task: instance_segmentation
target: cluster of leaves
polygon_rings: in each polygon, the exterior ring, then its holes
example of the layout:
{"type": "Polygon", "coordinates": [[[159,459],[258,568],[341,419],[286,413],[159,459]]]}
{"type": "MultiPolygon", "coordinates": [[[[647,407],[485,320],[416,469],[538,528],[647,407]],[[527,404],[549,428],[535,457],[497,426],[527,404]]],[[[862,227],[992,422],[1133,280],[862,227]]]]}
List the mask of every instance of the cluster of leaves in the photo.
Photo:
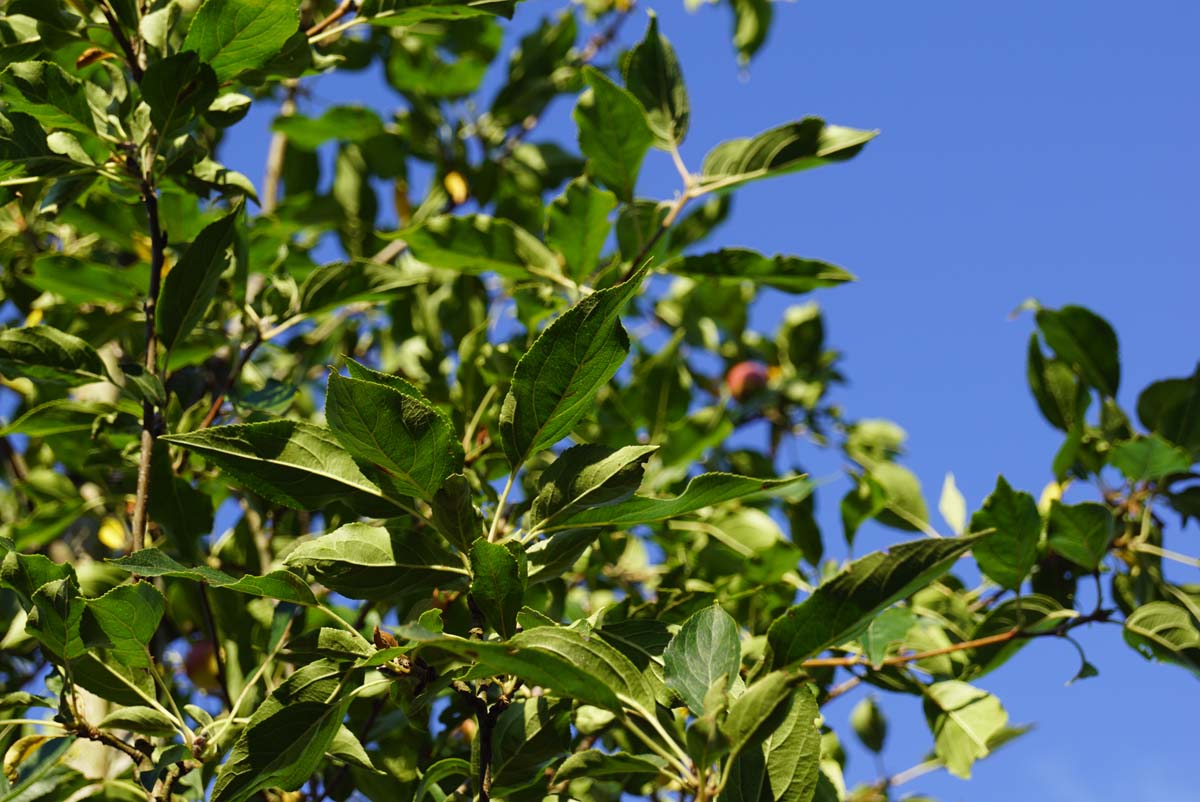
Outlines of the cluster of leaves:
{"type": "MultiPolygon", "coordinates": [[[[512,53],[489,102],[481,92],[514,0],[321,2],[316,0],[11,0],[0,23],[0,285],[10,326],[0,332],[0,375],[16,413],[0,432],[7,481],[0,491],[0,737],[3,799],[408,799],[615,800],[623,794],[782,802],[885,799],[901,781],[935,767],[968,777],[973,762],[1016,734],[997,698],[969,684],[1034,639],[1121,617],[1126,640],[1148,655],[1200,670],[1200,589],[1167,581],[1164,510],[1200,518],[1200,486],[1188,483],[1200,451],[1200,374],[1153,383],[1138,398],[1139,433],[1115,401],[1120,376],[1115,334],[1084,308],[1037,309],[1028,378],[1040,410],[1066,437],[1040,502],[1004,482],[972,516],[950,480],[938,505],[954,536],[938,537],[916,477],[900,464],[905,433],[889,421],[848,419],[829,394],[843,379],[816,304],[792,305],[774,333],[752,328],[747,309],[762,287],[797,295],[851,281],[847,271],[818,260],[707,246],[741,184],[854,158],[875,134],[807,118],[713,147],[698,173],[682,162],[690,101],[677,57],[652,16],[642,38],[623,52],[616,41],[632,8],[596,0],[535,26],[512,53]],[[931,727],[930,759],[912,772],[847,789],[843,753],[820,708],[860,683],[920,700],[931,727]],[[847,543],[867,519],[916,535],[888,550],[843,564],[825,558],[812,484],[784,452],[838,446],[855,465],[840,509],[847,543]],[[303,115],[309,75],[379,66],[398,97],[393,119],[351,104],[303,115]],[[252,104],[281,103],[260,186],[217,160],[252,104]],[[638,196],[638,171],[652,149],[676,163],[682,185],[670,202],[638,196]],[[578,146],[531,141],[543,112],[560,97],[573,104],[578,146]],[[1077,584],[1110,578],[1088,611],[1077,609],[1077,584]],[[985,579],[973,588],[949,571],[970,554],[985,579]],[[391,192],[399,225],[381,231],[380,190],[391,192]],[[1065,503],[1067,488],[1095,483],[1095,500],[1065,503]]],[[[769,3],[733,0],[735,48],[748,59],[767,36],[769,3]]],[[[852,716],[858,738],[878,752],[887,735],[882,710],[866,698],[852,716]]]]}

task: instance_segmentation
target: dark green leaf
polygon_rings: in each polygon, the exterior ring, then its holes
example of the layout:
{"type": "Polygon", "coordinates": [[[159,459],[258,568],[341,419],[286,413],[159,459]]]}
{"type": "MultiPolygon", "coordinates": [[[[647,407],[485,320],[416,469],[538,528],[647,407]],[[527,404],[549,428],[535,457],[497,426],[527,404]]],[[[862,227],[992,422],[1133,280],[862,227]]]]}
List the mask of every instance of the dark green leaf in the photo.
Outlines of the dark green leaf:
{"type": "Polygon", "coordinates": [[[321,660],[299,669],[285,680],[254,712],[226,761],[218,770],[211,798],[213,802],[244,802],[265,788],[297,789],[308,780],[321,764],[340,727],[350,699],[344,692],[343,676],[348,669],[334,661],[321,660]]]}
{"type": "Polygon", "coordinates": [[[99,646],[108,650],[109,656],[125,667],[151,668],[151,659],[147,646],[157,630],[165,610],[164,596],[150,583],[139,582],[134,584],[115,587],[99,598],[87,600],[82,629],[89,646],[99,646]]]}
{"type": "Polygon", "coordinates": [[[522,606],[528,577],[527,561],[523,550],[518,543],[512,542],[502,545],[479,538],[470,550],[471,578],[470,591],[473,601],[483,613],[487,621],[503,638],[508,639],[516,632],[516,617],[522,606]]]}
{"type": "Polygon", "coordinates": [[[580,778],[647,776],[655,776],[666,764],[665,760],[653,754],[637,755],[619,752],[615,753],[606,753],[594,748],[572,754],[559,766],[554,776],[554,783],[580,778]]]}
{"type": "Polygon", "coordinates": [[[866,697],[857,704],[851,713],[850,722],[852,728],[859,739],[868,749],[877,754],[882,751],[887,733],[887,722],[873,697],[866,697]]]}
{"type": "Polygon", "coordinates": [[[1040,410],[1050,424],[1064,431],[1070,431],[1082,423],[1091,397],[1086,386],[1068,364],[1059,359],[1047,360],[1042,352],[1036,333],[1031,336],[1028,350],[1027,367],[1028,383],[1040,410]]]}
{"type": "Polygon", "coordinates": [[[741,645],[737,625],[733,618],[719,606],[711,606],[691,615],[663,652],[664,682],[679,695],[695,715],[705,715],[705,696],[718,680],[722,680],[727,691],[739,674],[741,663],[741,645]]]}
{"type": "Polygon", "coordinates": [[[654,139],[644,110],[633,96],[594,68],[586,67],[582,73],[590,89],[580,97],[573,116],[579,131],[579,149],[588,159],[588,174],[614,192],[619,199],[627,202],[632,200],[643,160],[654,139]]]}
{"type": "Polygon", "coordinates": [[[168,350],[184,340],[204,315],[215,293],[221,274],[229,267],[240,208],[204,228],[164,278],[158,302],[157,327],[160,340],[168,350]]]}
{"type": "Polygon", "coordinates": [[[646,116],[659,148],[670,149],[681,143],[686,135],[689,123],[690,107],[687,92],[679,62],[671,45],[658,31],[657,17],[652,14],[643,40],[631,49],[623,63],[623,75],[627,89],[646,109],[646,116]]]}
{"type": "Polygon", "coordinates": [[[367,477],[331,431],[302,421],[277,420],[269,422],[212,427],[185,434],[167,436],[162,439],[203,455],[227,473],[233,480],[278,503],[297,509],[317,509],[339,500],[377,510],[394,506],[397,495],[384,489],[374,480],[367,477]]]}
{"type": "Polygon", "coordinates": [[[451,422],[417,394],[401,392],[396,386],[357,378],[346,378],[332,372],[329,377],[326,401],[326,415],[331,430],[349,452],[357,458],[382,468],[392,480],[392,487],[402,493],[430,500],[448,476],[463,469],[463,449],[451,422]]]}
{"type": "MultiPolygon", "coordinates": [[[[1004,601],[991,609],[971,634],[971,639],[979,639],[1004,634],[1015,629],[1034,634],[1048,632],[1079,615],[1076,611],[1063,608],[1059,602],[1049,596],[1033,593],[1004,601]]],[[[972,651],[972,661],[977,667],[977,676],[991,672],[1005,663],[1012,655],[1031,642],[1028,638],[1014,638],[1003,642],[978,647],[972,651]]]]}
{"type": "Polygon", "coordinates": [[[533,502],[529,516],[531,529],[546,529],[555,518],[588,508],[617,504],[630,498],[641,485],[645,463],[656,450],[657,446],[631,446],[615,450],[598,445],[584,444],[567,449],[541,475],[538,481],[539,491],[533,502]]]}
{"type": "Polygon", "coordinates": [[[484,523],[481,513],[474,503],[474,492],[467,478],[460,473],[449,476],[435,495],[431,503],[431,520],[434,525],[450,543],[463,552],[469,551],[472,543],[484,533],[484,523]]]}
{"type": "Polygon", "coordinates": [[[197,52],[201,61],[211,66],[220,82],[224,82],[236,77],[243,72],[264,66],[284,50],[284,44],[298,31],[298,0],[205,0],[195,14],[181,48],[197,52]]]}
{"type": "Polygon", "coordinates": [[[619,320],[619,315],[640,286],[645,272],[643,268],[616,286],[591,294],[560,316],[543,330],[515,367],[510,389],[501,409],[500,427],[505,453],[514,471],[532,454],[550,447],[569,435],[579,421],[591,410],[593,400],[625,361],[630,342],[619,320]]]}
{"type": "Polygon", "coordinates": [[[875,552],[850,564],[840,573],[816,589],[808,599],[793,607],[772,623],[768,633],[772,667],[783,668],[810,657],[829,647],[843,643],[881,611],[928,584],[947,570],[962,554],[986,541],[986,536],[927,539],[897,544],[887,552],[875,552]]]}
{"type": "Polygon", "coordinates": [[[1054,499],[1051,504],[1047,526],[1048,544],[1053,550],[1089,571],[1097,570],[1115,533],[1115,523],[1113,515],[1104,505],[1090,502],[1067,506],[1054,499]]]}
{"type": "Polygon", "coordinates": [[[1191,377],[1171,379],[1155,382],[1146,387],[1139,396],[1137,404],[1138,417],[1146,428],[1160,435],[1169,441],[1184,448],[1194,455],[1200,452],[1200,365],[1191,377]]]}
{"type": "Polygon", "coordinates": [[[105,380],[106,372],[103,363],[95,349],[82,339],[47,326],[12,328],[0,331],[0,373],[12,378],[25,377],[38,381],[76,386],[105,380]]]}
{"type": "Polygon", "coordinates": [[[196,53],[182,52],[153,63],[146,70],[140,85],[142,96],[150,108],[150,119],[160,137],[165,138],[177,130],[187,125],[199,114],[207,110],[217,95],[217,78],[211,67],[201,62],[196,53]]]}
{"type": "Polygon", "coordinates": [[[58,64],[42,61],[31,61],[11,64],[0,75],[0,98],[5,104],[7,113],[22,112],[34,116],[46,129],[65,129],[86,135],[94,135],[96,126],[85,85],[69,75],[58,64]]]}
{"type": "Polygon", "coordinates": [[[1120,367],[1116,334],[1106,321],[1086,308],[1068,305],[1058,310],[1039,309],[1036,314],[1037,324],[1048,346],[1054,350],[1058,357],[1073,367],[1084,380],[1107,396],[1115,396],[1120,383],[1120,367]]]}
{"type": "Polygon", "coordinates": [[[1006,588],[1018,588],[1037,560],[1037,547],[1043,525],[1033,496],[1026,493],[1014,491],[1003,477],[999,477],[994,491],[985,501],[983,507],[972,516],[970,529],[975,532],[994,529],[994,533],[974,547],[973,552],[982,572],[994,581],[1006,588]]]}
{"type": "Polygon", "coordinates": [[[821,118],[810,117],[763,132],[752,138],[731,140],[717,146],[705,158],[700,186],[710,191],[725,189],[751,181],[849,159],[855,156],[878,133],[825,124],[821,118]]]}
{"type": "Polygon", "coordinates": [[[798,681],[795,676],[783,671],[773,671],[757,681],[731,704],[727,716],[721,726],[722,731],[729,738],[731,755],[735,756],[745,750],[758,746],[784,722],[792,706],[793,698],[791,691],[798,681]]]}
{"type": "Polygon", "coordinates": [[[804,293],[820,287],[828,287],[854,280],[854,276],[841,268],[823,262],[795,257],[779,255],[768,257],[753,251],[741,248],[727,248],[707,254],[678,257],[663,266],[664,271],[694,278],[733,282],[749,281],[793,293],[804,293]]]}
{"type": "Polygon", "coordinates": [[[95,425],[99,417],[117,413],[117,408],[110,405],[66,399],[58,399],[29,409],[12,422],[0,428],[0,435],[21,434],[32,437],[42,437],[70,433],[90,433],[95,425]]]}
{"type": "Polygon", "coordinates": [[[396,290],[425,283],[429,281],[428,271],[419,270],[410,265],[403,268],[367,262],[339,262],[324,266],[309,273],[299,288],[300,310],[306,314],[313,315],[353,302],[368,300],[384,300],[396,294],[396,290]]]}
{"type": "Polygon", "coordinates": [[[766,40],[771,25],[773,5],[771,0],[731,0],[730,4],[734,13],[735,23],[733,37],[733,43],[738,52],[739,60],[742,64],[748,63],[766,40]]]}

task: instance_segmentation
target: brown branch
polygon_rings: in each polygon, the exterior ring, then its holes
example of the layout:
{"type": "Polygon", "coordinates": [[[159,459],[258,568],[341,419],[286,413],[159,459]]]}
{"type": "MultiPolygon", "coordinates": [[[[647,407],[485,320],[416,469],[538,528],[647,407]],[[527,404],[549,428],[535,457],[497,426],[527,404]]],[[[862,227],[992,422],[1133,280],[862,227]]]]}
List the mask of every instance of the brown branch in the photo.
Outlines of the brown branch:
{"type": "MultiPolygon", "coordinates": [[[[277,130],[273,135],[269,144],[264,180],[261,208],[262,214],[267,215],[273,214],[278,204],[279,189],[288,140],[287,135],[277,130]]],[[[280,116],[286,117],[294,115],[296,109],[296,99],[300,84],[294,79],[288,79],[285,83],[285,97],[280,107],[280,116]]]]}
{"type": "MultiPolygon", "coordinates": [[[[166,236],[161,227],[156,190],[148,178],[142,177],[143,202],[147,212],[152,254],[149,286],[144,304],[146,352],[144,365],[148,376],[153,377],[157,376],[157,358],[156,309],[165,261],[166,236]]],[[[144,399],[140,454],[137,479],[137,490],[132,527],[132,550],[137,551],[144,549],[152,453],[157,433],[157,411],[152,401],[144,399]]]]}
{"type": "Polygon", "coordinates": [[[18,482],[26,482],[28,479],[28,469],[22,454],[13,447],[7,436],[0,436],[0,453],[7,461],[14,479],[18,482]]]}
{"type": "Polygon", "coordinates": [[[98,729],[85,721],[78,721],[68,728],[79,737],[100,743],[120,751],[130,758],[139,771],[152,764],[152,755],[142,751],[118,738],[114,734],[98,729]]]}
{"type": "Polygon", "coordinates": [[[237,361],[232,368],[222,389],[214,399],[208,411],[198,427],[202,429],[211,426],[226,398],[232,390],[242,370],[258,347],[262,344],[264,340],[261,330],[256,329],[255,333],[249,344],[242,350],[237,361]]]}
{"type": "Polygon", "coordinates": [[[357,3],[353,0],[343,0],[329,15],[319,22],[307,29],[305,33],[307,37],[312,37],[330,28],[345,16],[357,10],[357,3]]]}
{"type": "Polygon", "coordinates": [[[125,34],[106,1],[98,4],[111,33],[124,54],[125,58],[135,82],[140,83],[144,75],[144,71],[137,53],[130,40],[125,34]]]}

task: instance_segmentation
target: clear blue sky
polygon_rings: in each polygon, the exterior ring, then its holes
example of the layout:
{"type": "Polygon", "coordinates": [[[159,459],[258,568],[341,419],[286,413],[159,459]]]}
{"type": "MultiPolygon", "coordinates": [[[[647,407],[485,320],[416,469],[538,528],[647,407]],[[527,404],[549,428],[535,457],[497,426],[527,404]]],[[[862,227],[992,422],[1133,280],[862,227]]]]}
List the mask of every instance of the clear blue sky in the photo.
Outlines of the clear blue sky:
{"type": "MultiPolygon", "coordinates": [[[[945,471],[952,470],[974,510],[1001,474],[1035,494],[1045,485],[1059,435],[1042,422],[1024,382],[1024,351],[1032,321],[1007,314],[1028,296],[1050,305],[1081,302],[1108,318],[1119,332],[1123,360],[1122,401],[1131,411],[1139,389],[1154,379],[1187,374],[1200,358],[1198,204],[1200,107],[1194,82],[1200,73],[1200,6],[1192,2],[1015,2],[989,4],[928,0],[915,3],[775,3],[776,22],[768,44],[747,70],[739,70],[728,42],[730,22],[723,7],[686,13],[681,2],[651,4],[679,53],[692,97],[692,128],[682,154],[695,170],[711,145],[808,114],[884,132],[856,161],[751,186],[741,191],[717,243],[827,259],[858,274],[860,283],[819,294],[831,343],[844,352],[851,385],[838,395],[852,416],[887,416],[910,433],[908,464],[921,477],[932,508],[945,471]]],[[[977,766],[971,784],[934,773],[904,789],[950,800],[1142,801],[1196,798],[1194,720],[1200,705],[1200,688],[1183,669],[1147,663],[1121,642],[1117,627],[1083,631],[1080,637],[1101,676],[1064,688],[1079,663],[1068,644],[1039,641],[981,684],[1001,696],[1013,722],[1037,722],[1037,730],[977,766]]],[[[916,699],[883,698],[894,729],[885,759],[891,773],[918,763],[931,744],[916,699]]],[[[388,112],[398,101],[378,80],[362,76],[318,79],[303,112],[354,99],[388,112]]],[[[227,163],[259,180],[272,111],[263,105],[225,156],[227,163]]],[[[665,156],[650,154],[641,194],[669,198],[679,181],[665,156]]],[[[546,138],[574,141],[565,99],[543,125],[546,138]]],[[[532,0],[519,5],[512,32],[524,30],[559,4],[532,0]]],[[[870,780],[875,772],[869,756],[850,744],[849,780],[870,780]]],[[[771,295],[756,309],[758,326],[770,331],[787,299],[771,295]]],[[[860,553],[899,540],[900,533],[875,528],[862,532],[860,553]]],[[[1173,532],[1175,549],[1200,554],[1197,523],[1173,532]]],[[[822,521],[831,541],[839,530],[835,490],[823,497],[822,521]]],[[[853,698],[833,703],[827,713],[843,733],[853,698]]],[[[816,471],[837,471],[837,455],[810,461],[816,471]]],[[[623,42],[640,37],[644,16],[625,27],[623,42]]],[[[1177,580],[1200,581],[1184,568],[1177,580]]]]}

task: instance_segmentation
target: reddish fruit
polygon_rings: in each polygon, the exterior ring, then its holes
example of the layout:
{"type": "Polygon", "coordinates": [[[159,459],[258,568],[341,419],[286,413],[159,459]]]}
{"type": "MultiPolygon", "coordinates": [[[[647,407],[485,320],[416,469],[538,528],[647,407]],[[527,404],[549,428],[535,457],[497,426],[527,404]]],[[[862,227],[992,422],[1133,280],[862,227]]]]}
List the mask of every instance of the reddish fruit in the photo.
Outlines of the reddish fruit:
{"type": "Polygon", "coordinates": [[[733,398],[738,401],[743,401],[765,388],[769,378],[767,367],[763,363],[752,361],[743,361],[734,365],[728,372],[726,378],[726,384],[733,398]]]}
{"type": "Polygon", "coordinates": [[[193,685],[198,689],[208,692],[217,690],[219,685],[217,664],[212,642],[206,639],[194,643],[190,648],[185,658],[184,663],[185,670],[193,685]]]}

